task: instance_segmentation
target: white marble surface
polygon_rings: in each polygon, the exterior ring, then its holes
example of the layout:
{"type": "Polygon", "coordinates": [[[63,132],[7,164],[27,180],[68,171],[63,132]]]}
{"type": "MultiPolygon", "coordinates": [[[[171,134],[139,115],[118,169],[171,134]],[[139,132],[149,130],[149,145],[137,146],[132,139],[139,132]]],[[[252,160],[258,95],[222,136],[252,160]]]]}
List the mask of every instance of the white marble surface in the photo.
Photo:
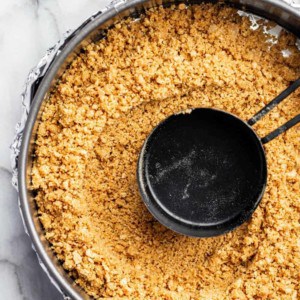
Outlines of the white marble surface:
{"type": "Polygon", "coordinates": [[[35,254],[31,248],[30,240],[24,231],[17,204],[17,194],[11,184],[10,152],[9,146],[13,138],[15,124],[19,121],[21,112],[20,97],[26,77],[29,71],[45,53],[47,49],[60,39],[63,33],[70,28],[75,28],[91,15],[108,4],[111,0],[0,0],[0,277],[0,300],[54,300],[62,298],[40,267],[35,254]]]}
{"type": "MultiPolygon", "coordinates": [[[[32,300],[51,300],[62,299],[40,267],[35,254],[31,248],[30,241],[24,231],[17,204],[17,194],[11,185],[10,154],[9,146],[13,138],[15,125],[20,119],[21,110],[20,97],[25,79],[31,67],[35,65],[44,54],[46,50],[58,40],[67,29],[75,28],[93,13],[99,10],[108,4],[111,0],[0,0],[0,142],[0,268],[0,300],[17,300],[21,299],[32,300]]],[[[300,6],[300,0],[293,1],[300,6]]]]}

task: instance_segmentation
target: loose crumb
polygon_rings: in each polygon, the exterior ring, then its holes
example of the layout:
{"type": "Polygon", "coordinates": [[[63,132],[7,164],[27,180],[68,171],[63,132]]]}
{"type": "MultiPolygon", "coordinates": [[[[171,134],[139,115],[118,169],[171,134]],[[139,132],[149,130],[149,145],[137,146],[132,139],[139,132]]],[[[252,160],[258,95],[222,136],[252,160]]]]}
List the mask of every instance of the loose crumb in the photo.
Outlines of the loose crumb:
{"type": "MultiPolygon", "coordinates": [[[[204,239],[191,238],[171,232],[153,219],[141,200],[136,181],[136,165],[140,149],[146,137],[157,124],[169,115],[199,107],[212,107],[232,112],[246,121],[300,75],[300,55],[295,46],[295,36],[282,31],[277,44],[270,46],[262,30],[250,30],[250,20],[238,15],[235,9],[220,5],[207,4],[187,6],[181,4],[177,7],[149,9],[138,21],[124,20],[108,32],[107,38],[87,46],[64,73],[45,105],[36,140],[35,160],[32,171],[32,187],[36,192],[40,218],[47,238],[64,267],[81,287],[90,295],[102,299],[299,299],[300,266],[299,223],[300,204],[299,197],[299,126],[294,127],[265,146],[268,162],[268,185],[262,201],[250,221],[224,236],[204,239]],[[282,56],[283,49],[288,49],[291,54],[287,57],[282,56]]],[[[255,126],[258,135],[263,136],[300,112],[300,92],[298,90],[255,126]]]]}

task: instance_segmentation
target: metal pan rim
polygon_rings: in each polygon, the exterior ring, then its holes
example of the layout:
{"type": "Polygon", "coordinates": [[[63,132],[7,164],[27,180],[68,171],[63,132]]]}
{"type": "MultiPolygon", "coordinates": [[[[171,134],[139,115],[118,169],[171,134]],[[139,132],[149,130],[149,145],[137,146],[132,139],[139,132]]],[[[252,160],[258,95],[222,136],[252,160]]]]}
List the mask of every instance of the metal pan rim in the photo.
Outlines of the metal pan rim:
{"type": "MultiPolygon", "coordinates": [[[[46,250],[45,243],[45,238],[43,234],[38,233],[36,226],[38,219],[35,211],[33,212],[30,206],[28,191],[28,176],[30,149],[34,127],[36,125],[38,114],[52,82],[61,66],[78,45],[92,32],[98,28],[103,24],[124,12],[127,11],[128,15],[135,10],[138,5],[148,4],[152,6],[160,5],[164,2],[158,1],[154,3],[149,0],[138,0],[122,1],[114,1],[103,13],[98,14],[77,31],[75,35],[70,39],[67,42],[59,55],[57,55],[41,81],[38,89],[34,97],[25,128],[23,134],[22,143],[18,160],[18,181],[20,202],[20,206],[26,227],[31,238],[34,248],[49,274],[57,283],[62,292],[66,294],[73,299],[79,300],[82,299],[90,299],[90,297],[77,286],[67,274],[58,270],[63,267],[55,266],[52,255],[46,250]]],[[[296,25],[290,24],[288,16],[300,23],[300,13],[287,4],[279,0],[233,0],[224,2],[232,3],[249,12],[261,15],[270,19],[274,19],[278,17],[273,10],[280,10],[283,15],[281,19],[276,21],[282,26],[300,36],[299,32],[296,25]],[[266,12],[265,7],[269,7],[274,9],[266,12]]],[[[191,1],[186,4],[194,4],[204,2],[202,1],[191,1]]],[[[172,3],[174,1],[165,1],[172,3]]]]}

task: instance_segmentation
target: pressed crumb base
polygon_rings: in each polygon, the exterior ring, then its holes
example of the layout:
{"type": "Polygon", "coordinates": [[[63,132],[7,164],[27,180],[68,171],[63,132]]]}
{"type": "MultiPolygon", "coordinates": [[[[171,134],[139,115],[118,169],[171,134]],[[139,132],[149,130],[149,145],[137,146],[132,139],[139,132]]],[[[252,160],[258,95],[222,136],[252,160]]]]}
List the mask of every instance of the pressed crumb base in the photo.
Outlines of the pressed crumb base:
{"type": "MultiPolygon", "coordinates": [[[[260,29],[252,32],[248,19],[238,16],[235,9],[216,5],[204,4],[187,8],[183,5],[166,9],[160,8],[147,11],[140,21],[124,20],[108,32],[108,38],[87,46],[66,71],[45,106],[36,141],[36,156],[32,172],[32,189],[36,190],[40,217],[46,236],[63,265],[86,292],[96,298],[125,299],[299,299],[300,265],[299,226],[300,203],[299,198],[299,125],[293,128],[265,146],[268,162],[268,185],[263,200],[250,221],[232,232],[216,238],[200,239],[183,236],[166,229],[153,219],[140,198],[136,180],[136,165],[140,149],[145,139],[155,125],[171,114],[197,107],[212,107],[226,110],[246,120],[266,104],[300,74],[300,55],[295,46],[295,37],[283,31],[277,44],[271,46],[260,29]],[[280,52],[288,48],[292,54],[285,59],[280,52]]],[[[300,92],[298,91],[255,126],[258,133],[263,136],[300,112],[300,92]]]]}

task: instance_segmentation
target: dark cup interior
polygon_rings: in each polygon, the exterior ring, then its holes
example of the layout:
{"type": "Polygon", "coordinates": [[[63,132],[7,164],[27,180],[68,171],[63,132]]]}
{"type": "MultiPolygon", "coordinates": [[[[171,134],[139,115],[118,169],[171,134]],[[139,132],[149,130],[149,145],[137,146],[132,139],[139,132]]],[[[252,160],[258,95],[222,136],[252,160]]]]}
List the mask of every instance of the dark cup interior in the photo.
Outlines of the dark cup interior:
{"type": "Polygon", "coordinates": [[[202,237],[213,236],[228,232],[249,219],[262,197],[266,184],[267,172],[265,154],[260,140],[250,126],[234,115],[219,110],[203,108],[197,108],[190,113],[173,115],[162,122],[155,128],[144,143],[139,159],[138,178],[141,195],[149,210],[159,222],[175,231],[186,235],[202,237]]]}

